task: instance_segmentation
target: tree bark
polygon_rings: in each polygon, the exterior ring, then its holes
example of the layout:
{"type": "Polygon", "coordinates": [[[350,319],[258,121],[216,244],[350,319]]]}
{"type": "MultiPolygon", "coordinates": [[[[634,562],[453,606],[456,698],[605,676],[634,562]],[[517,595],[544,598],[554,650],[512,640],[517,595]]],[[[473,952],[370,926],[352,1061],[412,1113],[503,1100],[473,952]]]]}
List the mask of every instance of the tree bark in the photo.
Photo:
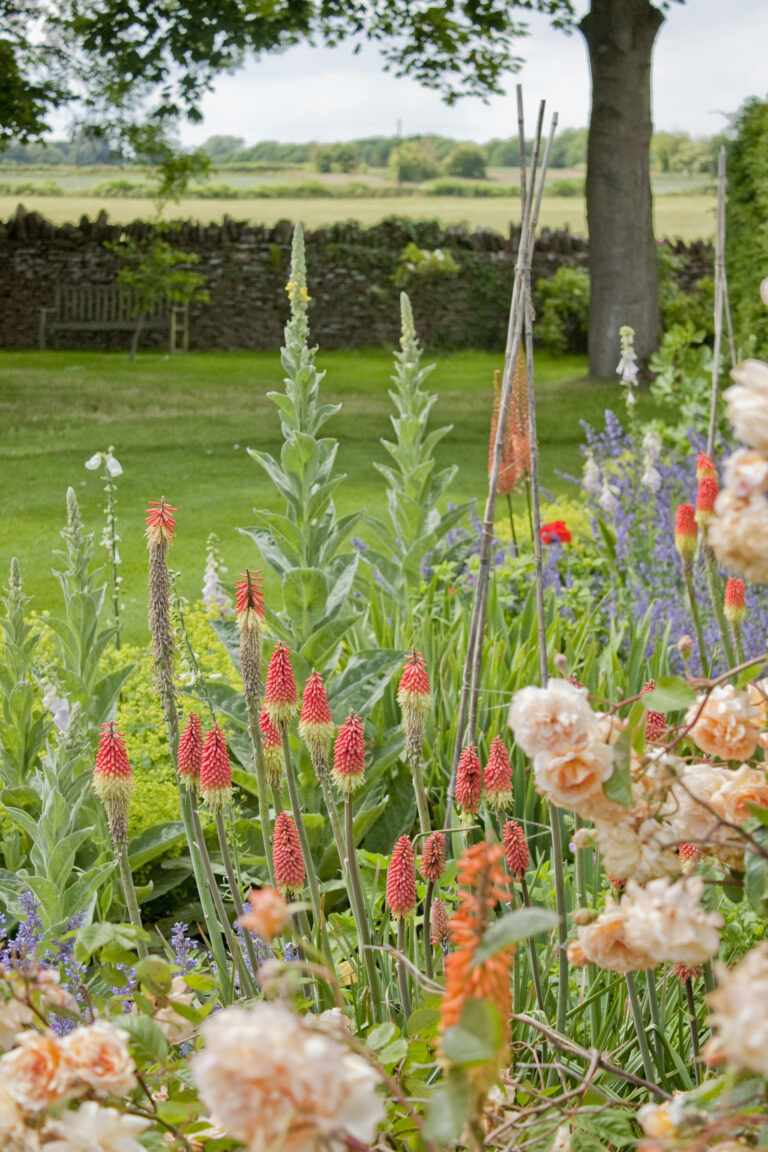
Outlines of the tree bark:
{"type": "Polygon", "coordinates": [[[144,311],[139,311],[137,318],[137,323],[131,339],[129,359],[132,363],[135,359],[144,322],[144,311]]]}
{"type": "Polygon", "coordinates": [[[619,359],[619,327],[627,324],[635,330],[635,349],[642,364],[657,347],[661,333],[657,257],[653,226],[649,152],[652,131],[651,110],[651,64],[654,41],[665,17],[647,0],[591,0],[590,11],[579,24],[588,48],[592,81],[592,102],[588,146],[586,194],[590,252],[591,290],[589,321],[589,369],[594,376],[612,377],[619,359]]]}

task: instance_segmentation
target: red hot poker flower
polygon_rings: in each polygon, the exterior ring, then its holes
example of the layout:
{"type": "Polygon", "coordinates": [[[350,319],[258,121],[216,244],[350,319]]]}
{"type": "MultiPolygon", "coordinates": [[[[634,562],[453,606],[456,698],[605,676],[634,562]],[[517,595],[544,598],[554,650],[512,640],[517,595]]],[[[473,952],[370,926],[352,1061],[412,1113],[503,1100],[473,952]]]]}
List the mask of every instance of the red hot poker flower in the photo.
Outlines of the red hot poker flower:
{"type": "Polygon", "coordinates": [[[329,757],[333,741],[335,726],[332,719],[322,676],[314,670],[305,684],[298,727],[299,734],[309,750],[313,766],[319,775],[327,776],[329,757]]]}
{"type": "Polygon", "coordinates": [[[259,719],[259,725],[262,736],[265,764],[271,788],[280,788],[284,769],[284,763],[281,737],[279,731],[272,722],[265,708],[262,709],[259,719]]]}
{"type": "Polygon", "coordinates": [[[194,788],[198,785],[201,771],[203,742],[201,721],[196,713],[191,713],[186,726],[179,740],[178,755],[178,773],[187,787],[194,788]]]}
{"type": "Polygon", "coordinates": [[[305,879],[305,865],[299,835],[292,816],[286,812],[281,812],[276,819],[274,830],[273,861],[276,887],[287,897],[296,898],[303,890],[305,879]]]}
{"type": "Polygon", "coordinates": [[[385,899],[393,919],[407,918],[414,914],[417,901],[415,866],[413,850],[409,838],[403,834],[394,846],[391,860],[387,871],[385,899]]]}
{"type": "Polygon", "coordinates": [[[174,537],[175,521],[172,514],[178,509],[170,506],[162,498],[160,502],[151,501],[147,509],[146,520],[147,525],[146,534],[150,547],[161,546],[166,547],[174,537]]]}
{"type": "Polygon", "coordinates": [[[128,758],[123,737],[113,723],[102,724],[100,740],[93,773],[93,784],[94,790],[104,806],[112,838],[115,843],[124,843],[126,839],[128,806],[133,786],[132,770],[128,758]]]}
{"type": "Polygon", "coordinates": [[[425,839],[420,864],[420,870],[423,877],[428,881],[436,883],[445,870],[446,862],[446,840],[443,833],[437,831],[432,833],[425,839]]]}
{"type": "Polygon", "coordinates": [[[496,736],[492,742],[489,751],[489,757],[485,769],[483,779],[483,790],[487,801],[496,811],[502,811],[510,805],[512,798],[512,772],[508,754],[501,736],[496,736]]]}
{"type": "Polygon", "coordinates": [[[217,725],[206,735],[202,753],[200,780],[200,794],[212,810],[220,811],[227,806],[231,798],[232,772],[225,737],[221,728],[217,725]]]}
{"type": "Polygon", "coordinates": [[[509,871],[518,882],[528,869],[530,865],[530,856],[528,844],[522,827],[515,820],[508,820],[504,826],[503,833],[504,854],[509,871]]]}
{"type": "Polygon", "coordinates": [[[677,507],[675,526],[675,546],[682,563],[684,570],[689,570],[696,552],[698,537],[698,528],[696,522],[693,504],[682,504],[677,507]]]}
{"type": "Polygon", "coordinates": [[[419,759],[422,751],[423,731],[425,721],[429,713],[431,701],[431,691],[426,662],[423,656],[414,648],[411,656],[406,663],[399,684],[397,696],[402,712],[403,726],[406,738],[406,752],[409,759],[419,759]]]}
{"type": "Polygon", "coordinates": [[[698,482],[705,478],[717,480],[717,472],[714,463],[708,455],[703,451],[699,451],[697,458],[697,464],[696,475],[698,482]]]}
{"type": "Polygon", "coordinates": [[[258,629],[265,614],[261,572],[247,570],[237,582],[235,587],[236,595],[236,608],[237,620],[239,628],[258,629]]]}
{"type": "Polygon", "coordinates": [[[333,778],[339,790],[350,795],[363,783],[365,766],[365,743],[363,722],[353,712],[339,729],[334,748],[333,778]]]}
{"type": "Polygon", "coordinates": [[[267,673],[264,702],[268,714],[275,725],[286,724],[293,718],[298,708],[298,692],[290,659],[290,649],[284,643],[278,643],[270,660],[267,673]]]}
{"type": "Polygon", "coordinates": [[[456,787],[456,803],[464,821],[470,819],[477,813],[482,793],[482,768],[475,745],[469,745],[461,753],[457,768],[456,787]]]}
{"type": "MultiPolygon", "coordinates": [[[[665,742],[667,731],[667,722],[664,713],[653,710],[649,710],[646,715],[646,722],[645,731],[646,741],[653,744],[665,742]]],[[[645,694],[654,690],[656,686],[654,680],[650,680],[645,684],[641,690],[641,694],[645,694]]]]}
{"type": "Polygon", "coordinates": [[[439,944],[446,948],[450,940],[450,924],[448,915],[442,900],[436,899],[433,904],[432,908],[431,929],[431,942],[434,946],[439,944]]]}
{"type": "Polygon", "coordinates": [[[542,542],[546,544],[560,543],[562,544],[571,543],[572,539],[571,534],[564,521],[556,521],[542,525],[540,532],[542,542]]]}
{"type": "Polygon", "coordinates": [[[719,490],[717,479],[710,477],[703,477],[698,484],[695,517],[696,522],[700,527],[704,527],[714,515],[714,509],[719,490]]]}
{"type": "Polygon", "coordinates": [[[729,578],[726,583],[724,603],[724,613],[729,623],[735,628],[740,628],[746,614],[745,591],[744,581],[738,578],[729,578]]]}

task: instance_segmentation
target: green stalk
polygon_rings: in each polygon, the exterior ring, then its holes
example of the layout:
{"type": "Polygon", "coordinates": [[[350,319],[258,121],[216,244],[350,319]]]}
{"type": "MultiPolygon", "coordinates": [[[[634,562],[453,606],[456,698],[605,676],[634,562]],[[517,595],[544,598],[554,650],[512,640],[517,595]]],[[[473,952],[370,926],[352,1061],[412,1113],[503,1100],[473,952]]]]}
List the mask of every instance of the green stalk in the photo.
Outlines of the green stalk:
{"type": "Polygon", "coordinates": [[[744,663],[745,659],[741,631],[741,626],[734,624],[731,627],[732,636],[739,664],[744,663]]]}
{"type": "MultiPolygon", "coordinates": [[[[127,844],[124,840],[113,844],[119,867],[123,890],[130,922],[135,927],[141,930],[143,926],[139,909],[137,897],[129,861],[127,844]]],[[[139,937],[136,944],[140,960],[146,958],[148,954],[146,942],[139,937]]]]}
{"type": "Polygon", "coordinates": [[[706,960],[702,967],[702,970],[706,993],[709,994],[715,990],[716,986],[716,982],[713,968],[711,960],[706,960]]]}
{"type": "Polygon", "coordinates": [[[270,814],[270,793],[264,757],[263,742],[256,705],[250,699],[248,703],[249,732],[254,753],[254,760],[257,782],[257,788],[260,822],[270,883],[274,886],[274,869],[272,857],[272,840],[273,832],[270,814]]]}
{"type": "Polygon", "coordinates": [[[693,582],[691,569],[683,565],[683,573],[686,586],[691,613],[696,633],[702,674],[708,676],[708,664],[706,651],[693,582]]]}
{"type": "MultiPolygon", "coordinates": [[[[575,853],[575,868],[576,888],[580,907],[589,907],[590,899],[586,877],[584,850],[578,848],[575,853]]],[[[599,1028],[599,1018],[598,1003],[593,999],[590,1004],[590,1031],[593,1048],[598,1046],[599,1028]]],[[[597,974],[596,965],[589,964],[586,973],[588,988],[590,992],[594,986],[597,974]]],[[[574,820],[574,832],[584,826],[581,816],[575,815],[574,820]]]]}
{"type": "Polygon", "coordinates": [[[696,1007],[692,981],[689,977],[684,983],[691,1039],[693,1064],[696,1084],[700,1083],[701,1078],[700,1055],[700,1043],[699,1038],[696,1007]]]}
{"type": "Polygon", "coordinates": [[[567,941],[567,911],[564,876],[562,838],[559,813],[556,807],[550,804],[549,809],[551,832],[553,873],[555,881],[556,909],[558,920],[558,985],[556,1027],[561,1034],[565,1033],[568,1002],[568,960],[566,951],[567,941]]]}
{"type": "Polygon", "coordinates": [[[702,550],[711,602],[723,643],[725,653],[729,668],[735,667],[737,661],[728,624],[725,616],[723,602],[723,592],[714,555],[710,547],[705,544],[702,550]]]}
{"type": "Polygon", "coordinates": [[[349,885],[353,908],[357,909],[356,916],[358,930],[371,997],[374,1016],[378,1020],[381,1010],[381,994],[378,973],[372,948],[372,940],[363,892],[360,868],[355,846],[353,810],[351,796],[347,795],[345,803],[346,855],[349,885]]]}
{"type": "Polygon", "coordinates": [[[411,1007],[406,966],[404,960],[406,953],[405,931],[406,926],[404,917],[399,917],[397,927],[397,978],[399,991],[404,1018],[407,1020],[411,1014],[411,1007]]]}
{"type": "MultiPolygon", "coordinates": [[[[222,810],[217,810],[215,814],[215,820],[222,860],[230,889],[236,914],[239,920],[244,914],[244,908],[240,892],[239,885],[235,876],[231,858],[229,851],[223,814],[222,810]]],[[[251,966],[251,970],[255,978],[259,965],[250,931],[244,930],[243,937],[251,966]]]]}
{"type": "MultiPolygon", "coordinates": [[[[222,982],[229,969],[229,964],[224,947],[222,936],[223,927],[220,923],[207,874],[210,868],[206,869],[204,859],[210,865],[207,855],[207,851],[191,793],[185,787],[180,788],[181,812],[194,876],[199,896],[212,953],[218,969],[222,974],[222,982]],[[196,826],[200,828],[199,836],[196,830],[196,826]]],[[[231,1003],[231,996],[222,984],[222,994],[226,1003],[231,1003]]]]}
{"type": "Polygon", "coordinates": [[[511,537],[513,544],[516,558],[519,553],[518,542],[516,533],[511,494],[507,492],[507,501],[510,526],[511,537]]]}
{"type": "Polygon", "coordinates": [[[424,906],[423,923],[424,953],[425,973],[428,979],[432,979],[433,973],[431,931],[431,914],[434,892],[434,882],[430,879],[427,883],[424,906]]]}
{"type": "Polygon", "coordinates": [[[331,954],[323,919],[318,881],[301,810],[297,782],[293,764],[287,725],[279,723],[287,781],[291,807],[294,820],[298,833],[304,859],[308,884],[315,923],[318,945],[324,952],[329,965],[332,965],[331,954]]]}
{"type": "Polygon", "coordinates": [[[654,969],[647,969],[645,974],[649,1008],[654,1031],[654,1057],[658,1072],[663,1082],[666,1082],[663,1039],[664,1031],[656,987],[655,973],[654,969]]]}
{"type": "MultiPolygon", "coordinates": [[[[247,970],[237,938],[229,921],[219,890],[205,842],[203,830],[196,807],[189,796],[194,839],[199,847],[199,857],[206,879],[205,894],[207,901],[212,902],[216,913],[211,915],[211,922],[221,928],[231,953],[233,964],[239,968],[241,981],[241,989],[250,988],[251,993],[255,995],[257,990],[247,970]]],[[[229,968],[222,944],[223,962],[224,966],[222,972],[227,973],[229,968]]]]}
{"type": "Polygon", "coordinates": [[[654,1068],[646,1033],[644,1027],[641,1009],[635,982],[634,972],[627,972],[625,978],[628,992],[629,1002],[642,1059],[645,1079],[654,1084],[654,1068]]]}
{"type": "MultiPolygon", "coordinates": [[[[538,956],[534,938],[529,935],[528,940],[529,953],[537,1004],[541,1012],[546,1012],[546,1003],[538,956]]],[[[525,876],[521,874],[520,879],[521,892],[524,906],[531,907],[530,897],[525,876]]]]}
{"type": "Polygon", "coordinates": [[[420,757],[416,756],[410,761],[413,774],[414,787],[419,817],[420,831],[423,836],[427,836],[431,831],[431,824],[427,796],[424,782],[423,765],[420,757]]]}

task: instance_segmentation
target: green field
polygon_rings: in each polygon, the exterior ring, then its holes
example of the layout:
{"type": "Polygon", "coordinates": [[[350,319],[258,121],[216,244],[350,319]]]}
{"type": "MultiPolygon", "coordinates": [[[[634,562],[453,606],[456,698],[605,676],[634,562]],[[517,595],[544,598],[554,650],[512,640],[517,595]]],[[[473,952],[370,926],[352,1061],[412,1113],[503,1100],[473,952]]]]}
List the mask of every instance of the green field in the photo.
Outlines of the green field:
{"type": "MultiPolygon", "coordinates": [[[[38,610],[55,603],[57,591],[49,570],[64,518],[66,486],[76,488],[87,526],[101,535],[103,494],[98,476],[84,468],[86,458],[112,444],[125,473],[118,482],[121,546],[128,632],[136,639],[144,635],[145,550],[142,539],[144,509],[148,501],[163,496],[178,508],[178,537],[170,562],[181,571],[181,588],[191,599],[200,596],[207,534],[216,531],[231,578],[256,560],[254,546],[235,529],[249,524],[254,506],[276,507],[276,499],[260,468],[245,454],[248,446],[279,452],[279,420],[266,392],[282,387],[278,353],[191,354],[176,358],[147,353],[131,366],[123,354],[0,352],[0,458],[4,480],[0,497],[0,570],[4,573],[13,554],[21,559],[26,585],[38,610]]],[[[327,429],[340,439],[339,466],[349,477],[337,500],[342,512],[360,508],[380,514],[385,506],[384,482],[371,464],[386,459],[379,437],[390,435],[388,386],[392,360],[388,349],[320,352],[318,362],[328,372],[322,386],[325,400],[344,404],[327,429]]],[[[461,471],[449,497],[458,502],[485,494],[492,373],[501,358],[488,352],[462,352],[441,356],[429,384],[440,395],[432,419],[455,426],[440,448],[439,464],[458,463],[461,471]]],[[[553,359],[542,353],[538,360],[543,481],[552,492],[564,491],[556,470],[580,471],[580,418],[599,423],[606,406],[623,407],[619,387],[588,380],[581,357],[553,359]]]]}
{"type": "MultiPolygon", "coordinates": [[[[490,228],[506,234],[510,225],[520,223],[520,201],[516,198],[485,199],[415,196],[362,199],[268,199],[202,200],[186,199],[166,209],[165,219],[196,219],[204,222],[219,221],[225,216],[271,226],[281,219],[300,221],[310,229],[346,220],[356,220],[371,226],[387,216],[399,215],[417,219],[438,219],[445,225],[466,223],[473,228],[490,228]]],[[[56,223],[76,222],[83,213],[93,218],[104,209],[111,220],[122,223],[152,217],[155,206],[151,200],[110,198],[105,200],[66,196],[25,199],[25,208],[38,212],[56,223]]],[[[714,200],[711,196],[681,195],[657,198],[655,202],[655,227],[657,236],[691,240],[711,237],[714,232],[714,200]]],[[[584,198],[543,197],[539,226],[551,228],[568,228],[577,235],[587,232],[584,198]]],[[[6,219],[16,210],[17,198],[0,196],[0,218],[6,219]]]]}

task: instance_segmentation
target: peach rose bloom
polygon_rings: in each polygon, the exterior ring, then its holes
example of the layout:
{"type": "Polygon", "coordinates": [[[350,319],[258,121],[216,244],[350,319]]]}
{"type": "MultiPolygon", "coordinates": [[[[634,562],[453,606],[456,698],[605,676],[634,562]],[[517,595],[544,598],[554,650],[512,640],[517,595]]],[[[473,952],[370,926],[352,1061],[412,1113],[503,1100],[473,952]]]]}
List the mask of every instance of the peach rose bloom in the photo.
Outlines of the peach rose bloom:
{"type": "MultiPolygon", "coordinates": [[[[701,707],[704,697],[700,696],[686,714],[685,723],[689,725],[702,709],[689,734],[700,749],[706,753],[722,760],[747,760],[753,755],[757,746],[760,724],[759,710],[752,703],[747,692],[737,692],[732,684],[716,686],[701,707]]],[[[768,563],[768,549],[765,557],[768,563]]]]}
{"type": "Polygon", "coordinates": [[[596,743],[588,745],[579,750],[570,750],[558,755],[540,753],[534,757],[534,773],[538,790],[546,795],[557,806],[572,810],[589,817],[592,803],[604,799],[602,784],[612,775],[614,752],[609,745],[596,743]]]}
{"type": "Polygon", "coordinates": [[[601,854],[603,867],[610,877],[620,879],[632,879],[641,885],[660,876],[677,875],[680,871],[680,861],[676,851],[678,841],[673,829],[669,824],[650,818],[635,820],[626,816],[623,820],[613,820],[606,822],[596,819],[595,824],[598,846],[601,854]]]}
{"type": "Polygon", "coordinates": [[[10,998],[6,1001],[0,994],[0,1050],[10,1049],[15,1043],[17,1035],[27,1025],[31,1023],[34,1017],[32,1010],[27,1004],[21,1002],[14,994],[14,990],[12,985],[10,998]]]}
{"type": "Polygon", "coordinates": [[[189,1062],[203,1104],[228,1133],[255,1149],[278,1149],[282,1152],[315,1152],[319,1145],[341,1152],[350,1141],[370,1146],[385,1112],[382,1101],[375,1092],[379,1078],[367,1062],[327,1032],[313,1028],[283,1005],[261,1001],[247,1009],[231,1006],[212,1015],[201,1027],[206,1047],[189,1062]]]}
{"type": "Polygon", "coordinates": [[[724,487],[731,491],[737,498],[747,500],[755,491],[768,492],[768,460],[759,452],[743,449],[739,449],[730,456],[725,463],[724,474],[724,487]]]}
{"type": "Polygon", "coordinates": [[[750,810],[750,806],[756,808],[768,808],[768,784],[764,770],[753,768],[744,763],[737,771],[727,773],[726,779],[712,797],[711,805],[722,818],[734,824],[742,824],[752,818],[753,814],[750,810]]]}
{"type": "Polygon", "coordinates": [[[584,967],[588,962],[580,942],[578,939],[573,939],[567,946],[566,953],[570,965],[574,967],[584,967]]]}
{"type": "Polygon", "coordinates": [[[654,879],[642,888],[630,879],[620,904],[627,917],[626,938],[630,946],[644,950],[651,959],[650,967],[666,962],[683,964],[687,968],[698,967],[718,952],[720,940],[720,929],[724,922],[720,914],[708,912],[701,904],[704,883],[700,877],[692,876],[673,884],[664,878],[654,879]]]}
{"type": "Polygon", "coordinates": [[[726,1059],[730,1065],[768,1077],[768,943],[762,942],[745,954],[740,963],[731,968],[718,964],[716,968],[718,986],[708,997],[713,1036],[705,1048],[705,1056],[712,1062],[726,1059]]]}
{"type": "Polygon", "coordinates": [[[288,903],[279,891],[271,886],[260,889],[252,889],[248,896],[250,910],[241,917],[238,922],[243,929],[256,933],[259,937],[268,942],[280,934],[290,922],[291,914],[288,903]]]}
{"type": "Polygon", "coordinates": [[[592,737],[596,719],[588,702],[587,689],[574,687],[568,680],[552,679],[546,688],[527,687],[517,692],[513,698],[509,713],[509,725],[513,730],[515,741],[529,757],[545,753],[556,755],[584,747],[592,737]]]}
{"type": "Polygon", "coordinates": [[[730,775],[729,770],[704,763],[680,766],[677,779],[673,784],[662,807],[661,811],[671,825],[678,840],[699,845],[712,838],[718,827],[716,818],[709,809],[712,805],[712,798],[730,775]]]}
{"type": "Polygon", "coordinates": [[[45,1129],[46,1141],[44,1145],[45,1152],[145,1152],[144,1146],[136,1138],[150,1126],[150,1120],[122,1113],[112,1108],[104,1108],[94,1101],[88,1101],[81,1104],[77,1110],[64,1112],[57,1120],[50,1123],[45,1129]]]}
{"type": "Polygon", "coordinates": [[[768,452],[768,363],[755,359],[747,359],[734,366],[730,374],[734,384],[724,391],[723,396],[726,403],[727,415],[737,438],[749,446],[762,452],[768,452]]]}
{"type": "Polygon", "coordinates": [[[707,527],[707,539],[721,565],[732,570],[751,583],[768,583],[768,501],[762,492],[756,491],[747,499],[740,499],[728,489],[720,492],[715,503],[715,514],[710,520],[707,527]]]}
{"type": "Polygon", "coordinates": [[[188,988],[183,976],[175,975],[172,981],[171,986],[166,998],[168,1003],[156,1009],[152,1017],[169,1043],[179,1044],[190,1038],[198,1026],[176,1011],[174,1006],[178,1004],[187,1007],[192,1007],[198,1004],[194,992],[188,988]]]}
{"type": "Polygon", "coordinates": [[[125,1096],[137,1086],[135,1065],[128,1046],[128,1034],[106,1021],[98,1021],[90,1026],[76,1028],[62,1039],[61,1045],[72,1067],[74,1080],[103,1093],[111,1093],[117,1096],[125,1096]]]}
{"type": "Polygon", "coordinates": [[[627,937],[627,915],[622,905],[616,905],[608,897],[605,910],[589,925],[578,928],[578,943],[587,962],[593,963],[602,968],[623,974],[652,967],[653,963],[641,946],[630,942],[627,937]]]}
{"type": "Polygon", "coordinates": [[[29,1031],[19,1035],[17,1047],[0,1057],[0,1082],[9,1095],[26,1111],[40,1111],[62,1102],[70,1095],[72,1068],[64,1049],[56,1037],[52,1034],[29,1031]]]}

